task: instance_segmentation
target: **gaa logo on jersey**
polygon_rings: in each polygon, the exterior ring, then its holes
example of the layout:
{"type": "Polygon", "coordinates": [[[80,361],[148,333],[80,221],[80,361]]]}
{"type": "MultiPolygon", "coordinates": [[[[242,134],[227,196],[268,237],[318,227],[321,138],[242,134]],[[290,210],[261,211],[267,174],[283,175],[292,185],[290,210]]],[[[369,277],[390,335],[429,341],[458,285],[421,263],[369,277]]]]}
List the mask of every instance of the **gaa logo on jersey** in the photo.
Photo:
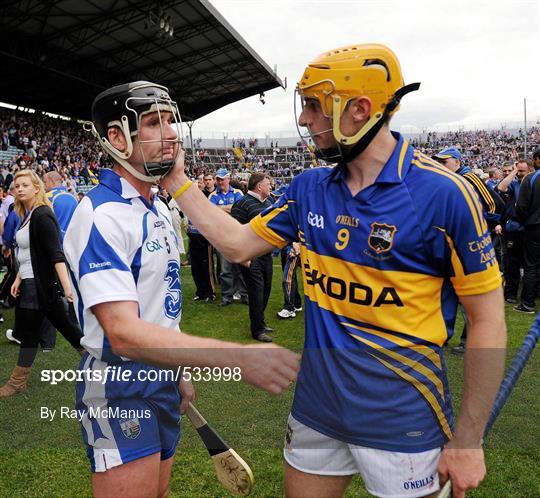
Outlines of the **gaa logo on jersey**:
{"type": "Polygon", "coordinates": [[[120,419],[119,422],[122,431],[125,437],[129,439],[136,439],[140,435],[141,431],[141,426],[138,418],[133,418],[131,419],[120,419]]]}
{"type": "Polygon", "coordinates": [[[377,223],[375,222],[371,224],[371,231],[368,240],[368,244],[377,254],[389,251],[392,247],[394,235],[397,230],[397,227],[393,225],[389,225],[382,223],[377,223]]]}
{"type": "Polygon", "coordinates": [[[158,239],[154,239],[156,240],[151,240],[146,242],[146,248],[149,252],[153,252],[158,251],[163,249],[163,247],[158,239]]]}
{"type": "Polygon", "coordinates": [[[308,214],[307,218],[308,224],[316,228],[319,228],[324,229],[324,217],[321,215],[309,211],[308,214]]]}

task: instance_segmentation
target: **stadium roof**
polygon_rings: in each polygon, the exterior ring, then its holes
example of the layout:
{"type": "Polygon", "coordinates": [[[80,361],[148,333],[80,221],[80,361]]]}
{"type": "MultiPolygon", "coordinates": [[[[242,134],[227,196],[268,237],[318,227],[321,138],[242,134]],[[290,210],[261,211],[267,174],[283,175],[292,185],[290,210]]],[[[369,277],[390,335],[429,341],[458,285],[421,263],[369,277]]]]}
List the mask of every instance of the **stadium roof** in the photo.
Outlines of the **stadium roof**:
{"type": "Polygon", "coordinates": [[[11,0],[3,0],[0,5],[0,101],[87,120],[92,100],[103,89],[131,81],[146,80],[166,85],[178,103],[184,120],[194,120],[228,104],[284,85],[278,76],[228,23],[207,0],[11,0]]]}

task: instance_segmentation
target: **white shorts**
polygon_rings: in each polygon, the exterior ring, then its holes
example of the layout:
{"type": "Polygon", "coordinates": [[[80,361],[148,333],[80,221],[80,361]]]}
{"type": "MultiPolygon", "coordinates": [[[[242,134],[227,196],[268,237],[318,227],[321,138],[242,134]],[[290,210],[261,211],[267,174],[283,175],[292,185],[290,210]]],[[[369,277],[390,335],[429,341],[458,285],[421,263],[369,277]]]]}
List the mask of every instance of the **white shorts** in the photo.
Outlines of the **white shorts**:
{"type": "Polygon", "coordinates": [[[289,415],[287,433],[285,440],[284,457],[288,464],[301,472],[320,475],[339,476],[361,474],[368,493],[381,498],[402,498],[421,497],[435,492],[440,489],[437,468],[441,452],[440,448],[418,453],[402,453],[364,447],[339,441],[307,427],[289,415]]]}

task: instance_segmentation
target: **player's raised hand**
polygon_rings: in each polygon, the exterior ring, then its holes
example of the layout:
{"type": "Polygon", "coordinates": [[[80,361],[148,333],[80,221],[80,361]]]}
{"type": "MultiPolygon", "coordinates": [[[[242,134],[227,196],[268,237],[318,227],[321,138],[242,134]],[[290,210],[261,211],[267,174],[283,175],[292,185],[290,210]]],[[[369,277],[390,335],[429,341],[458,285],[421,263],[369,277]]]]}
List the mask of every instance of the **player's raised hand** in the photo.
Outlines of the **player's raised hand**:
{"type": "Polygon", "coordinates": [[[187,177],[185,171],[185,150],[182,147],[177,155],[174,167],[169,171],[169,173],[162,178],[159,183],[164,188],[172,195],[176,192],[179,187],[187,181],[187,177]]]}
{"type": "Polygon", "coordinates": [[[273,395],[281,394],[296,379],[299,369],[300,355],[289,350],[275,345],[251,345],[245,346],[238,351],[238,357],[239,363],[242,373],[242,380],[252,385],[264,390],[273,395]]]}

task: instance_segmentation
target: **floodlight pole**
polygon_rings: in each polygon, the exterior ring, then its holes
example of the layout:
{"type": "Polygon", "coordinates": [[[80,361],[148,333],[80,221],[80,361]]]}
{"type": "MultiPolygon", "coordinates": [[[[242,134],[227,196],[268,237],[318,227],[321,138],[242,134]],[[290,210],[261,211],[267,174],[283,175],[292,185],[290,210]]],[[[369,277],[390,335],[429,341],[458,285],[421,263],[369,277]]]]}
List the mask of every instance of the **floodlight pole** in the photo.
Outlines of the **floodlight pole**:
{"type": "Polygon", "coordinates": [[[527,105],[526,98],[524,98],[524,159],[528,158],[527,157],[527,105]]]}

